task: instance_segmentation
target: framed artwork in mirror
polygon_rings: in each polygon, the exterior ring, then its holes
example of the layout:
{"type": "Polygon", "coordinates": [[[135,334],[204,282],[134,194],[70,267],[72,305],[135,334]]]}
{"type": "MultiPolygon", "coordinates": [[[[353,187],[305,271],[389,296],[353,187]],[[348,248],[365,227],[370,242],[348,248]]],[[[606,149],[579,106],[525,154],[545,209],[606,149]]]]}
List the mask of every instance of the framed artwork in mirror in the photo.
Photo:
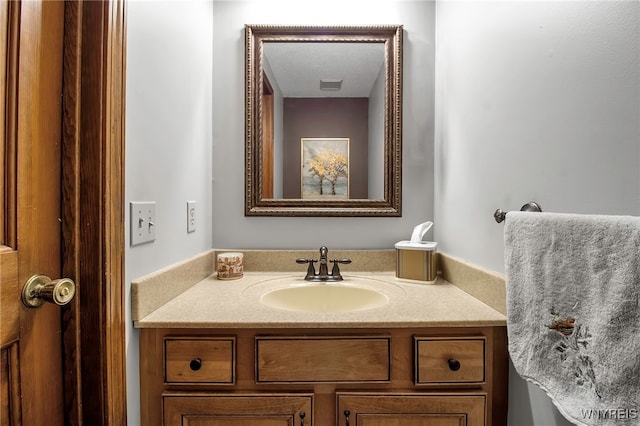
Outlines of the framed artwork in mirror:
{"type": "Polygon", "coordinates": [[[349,199],[349,138],[301,138],[301,199],[349,199]]]}

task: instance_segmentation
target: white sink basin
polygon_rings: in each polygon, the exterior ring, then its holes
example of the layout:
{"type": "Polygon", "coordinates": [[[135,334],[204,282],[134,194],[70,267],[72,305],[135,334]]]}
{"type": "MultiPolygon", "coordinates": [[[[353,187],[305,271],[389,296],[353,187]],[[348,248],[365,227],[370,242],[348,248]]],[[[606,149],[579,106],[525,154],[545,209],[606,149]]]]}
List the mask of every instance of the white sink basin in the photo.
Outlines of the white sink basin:
{"type": "Polygon", "coordinates": [[[296,285],[267,292],[261,298],[261,303],[270,307],[285,310],[308,312],[350,312],[376,308],[387,304],[389,300],[386,295],[373,289],[338,283],[310,283],[305,285],[296,285]]]}
{"type": "Polygon", "coordinates": [[[260,281],[246,288],[243,292],[244,297],[257,297],[262,305],[272,308],[291,311],[317,313],[346,313],[377,308],[387,305],[391,297],[396,300],[405,295],[404,289],[392,283],[372,278],[357,276],[345,276],[344,281],[334,282],[308,282],[297,276],[289,276],[260,281]]]}

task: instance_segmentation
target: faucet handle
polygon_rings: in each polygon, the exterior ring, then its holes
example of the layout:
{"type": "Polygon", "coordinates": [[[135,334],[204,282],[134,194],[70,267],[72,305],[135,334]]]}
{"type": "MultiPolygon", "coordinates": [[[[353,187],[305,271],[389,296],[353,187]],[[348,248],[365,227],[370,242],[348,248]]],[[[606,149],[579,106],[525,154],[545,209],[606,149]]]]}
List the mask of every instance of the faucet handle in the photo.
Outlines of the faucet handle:
{"type": "Polygon", "coordinates": [[[351,259],[343,258],[345,259],[334,259],[329,262],[333,262],[333,266],[331,275],[334,281],[339,281],[344,279],[341,275],[338,264],[349,264],[352,262],[351,259]]]}
{"type": "Polygon", "coordinates": [[[311,280],[315,277],[316,273],[315,269],[315,265],[314,265],[318,260],[314,259],[310,259],[298,258],[297,260],[296,258],[296,263],[300,264],[304,264],[308,263],[309,264],[305,278],[305,280],[311,280]]]}

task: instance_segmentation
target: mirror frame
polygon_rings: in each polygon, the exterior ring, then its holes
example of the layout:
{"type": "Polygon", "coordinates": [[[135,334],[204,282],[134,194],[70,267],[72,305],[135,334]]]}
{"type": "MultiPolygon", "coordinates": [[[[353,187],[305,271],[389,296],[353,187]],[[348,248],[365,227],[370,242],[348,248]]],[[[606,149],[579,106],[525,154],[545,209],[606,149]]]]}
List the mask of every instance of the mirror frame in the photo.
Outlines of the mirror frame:
{"type": "Polygon", "coordinates": [[[402,53],[403,25],[347,26],[290,26],[268,25],[245,25],[245,51],[246,55],[245,84],[245,216],[348,216],[397,217],[401,216],[402,170],[402,53]],[[262,198],[262,118],[263,106],[262,91],[264,75],[263,68],[263,42],[360,42],[364,43],[381,42],[385,44],[385,62],[384,155],[384,199],[313,200],[303,199],[280,199],[262,198]]]}

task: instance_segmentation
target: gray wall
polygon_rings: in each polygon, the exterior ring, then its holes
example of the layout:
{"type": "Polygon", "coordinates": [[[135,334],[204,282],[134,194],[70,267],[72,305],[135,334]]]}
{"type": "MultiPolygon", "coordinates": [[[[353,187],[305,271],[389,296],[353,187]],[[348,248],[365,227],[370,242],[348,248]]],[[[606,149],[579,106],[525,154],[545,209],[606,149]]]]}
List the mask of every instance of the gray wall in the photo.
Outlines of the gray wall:
{"type": "MultiPolygon", "coordinates": [[[[384,120],[369,120],[369,164],[368,169],[369,173],[368,180],[368,193],[370,199],[382,199],[384,196],[384,180],[376,170],[384,170],[385,161],[384,150],[384,120]]],[[[382,67],[371,91],[369,99],[369,117],[384,117],[385,70],[382,67]]]]}
{"type": "MultiPolygon", "coordinates": [[[[440,250],[495,271],[504,272],[503,226],[496,224],[492,216],[495,209],[516,210],[530,200],[539,201],[545,211],[640,215],[640,125],[639,2],[554,2],[443,2],[437,3],[435,232],[440,250]]],[[[541,426],[568,425],[545,395],[536,387],[525,382],[512,370],[510,376],[509,425],[514,426],[541,426]]]]}
{"type": "MultiPolygon", "coordinates": [[[[156,239],[153,243],[129,247],[129,231],[125,237],[125,282],[129,283],[135,279],[212,248],[212,190],[211,142],[212,138],[212,5],[209,1],[194,1],[185,2],[127,2],[127,61],[125,197],[126,201],[125,228],[129,229],[129,201],[156,201],[156,239]],[[187,200],[197,201],[197,230],[187,235],[187,200]]],[[[138,331],[133,328],[130,319],[130,291],[127,287],[126,296],[127,407],[129,425],[140,424],[138,331]]]]}
{"type": "Polygon", "coordinates": [[[213,124],[213,242],[215,247],[234,248],[317,248],[321,246],[348,248],[392,248],[396,241],[409,238],[414,225],[431,219],[433,215],[433,150],[434,88],[435,4],[427,1],[378,1],[371,7],[358,3],[340,2],[338,13],[323,1],[286,2],[286,7],[279,1],[254,0],[250,1],[214,1],[213,94],[214,99],[213,124]],[[403,218],[278,218],[244,217],[244,24],[272,24],[403,24],[405,29],[404,63],[403,186],[403,218]]]}

